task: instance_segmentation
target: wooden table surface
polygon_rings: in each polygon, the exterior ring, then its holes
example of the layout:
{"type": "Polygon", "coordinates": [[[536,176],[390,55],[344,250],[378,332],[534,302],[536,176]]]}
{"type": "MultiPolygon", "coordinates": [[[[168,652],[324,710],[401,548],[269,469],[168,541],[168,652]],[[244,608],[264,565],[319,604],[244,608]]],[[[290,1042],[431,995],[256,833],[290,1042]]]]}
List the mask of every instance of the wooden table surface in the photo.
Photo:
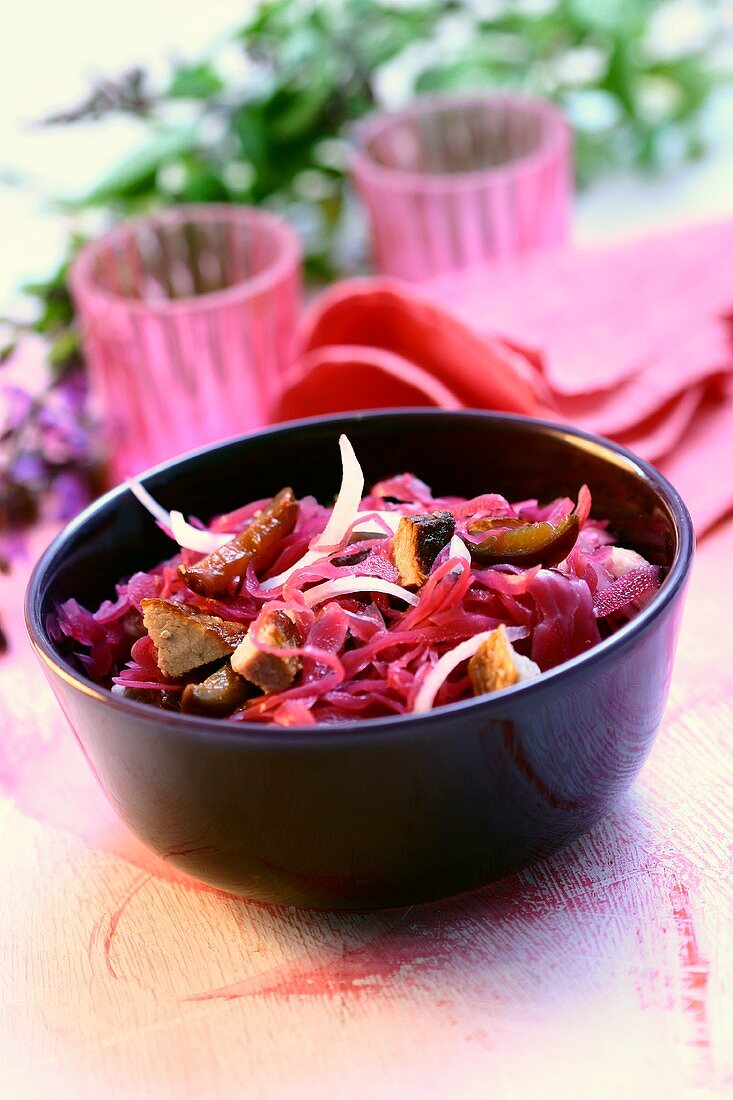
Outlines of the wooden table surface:
{"type": "Polygon", "coordinates": [[[25,569],[0,582],[0,607],[13,647],[0,664],[0,837],[0,1095],[12,1098],[271,1098],[411,1098],[664,1097],[733,1095],[733,1018],[731,833],[733,800],[733,608],[730,593],[733,523],[708,536],[698,552],[667,715],[653,754],[631,793],[591,834],[547,862],[485,890],[440,903],[389,912],[344,915],[269,908],[199,886],[151,857],[118,821],[96,786],[28,648],[18,620],[25,569]]]}

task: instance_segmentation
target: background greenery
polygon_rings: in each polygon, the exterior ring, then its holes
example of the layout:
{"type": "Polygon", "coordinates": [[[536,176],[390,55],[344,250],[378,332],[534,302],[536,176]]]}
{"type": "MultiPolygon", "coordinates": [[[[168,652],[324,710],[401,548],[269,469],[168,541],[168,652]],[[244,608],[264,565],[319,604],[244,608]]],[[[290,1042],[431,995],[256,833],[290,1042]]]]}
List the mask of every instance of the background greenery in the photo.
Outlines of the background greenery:
{"type": "MultiPolygon", "coordinates": [[[[319,282],[359,268],[364,262],[361,227],[346,179],[349,125],[374,107],[399,106],[418,93],[480,87],[514,87],[557,100],[576,130],[576,174],[582,187],[610,169],[630,166],[653,171],[701,153],[700,115],[714,85],[724,77],[714,59],[722,5],[714,0],[495,0],[271,0],[205,56],[176,62],[160,87],[140,68],[98,82],[84,101],[43,120],[50,127],[122,114],[141,119],[148,137],[141,147],[64,208],[72,224],[82,227],[89,214],[105,222],[170,203],[220,201],[264,204],[290,218],[304,239],[308,277],[319,282]],[[679,13],[685,7],[698,15],[695,35],[679,13]]],[[[90,434],[76,437],[76,448],[57,463],[44,451],[44,401],[35,401],[1,433],[0,527],[34,515],[37,503],[58,475],[79,472],[87,482],[97,468],[90,434]]],[[[83,237],[78,232],[69,237],[68,255],[51,278],[26,289],[39,307],[31,326],[10,325],[14,338],[1,354],[10,361],[15,338],[28,327],[48,341],[55,402],[71,378],[77,417],[84,417],[76,377],[81,369],[74,318],[65,282],[68,261],[83,237]]]]}

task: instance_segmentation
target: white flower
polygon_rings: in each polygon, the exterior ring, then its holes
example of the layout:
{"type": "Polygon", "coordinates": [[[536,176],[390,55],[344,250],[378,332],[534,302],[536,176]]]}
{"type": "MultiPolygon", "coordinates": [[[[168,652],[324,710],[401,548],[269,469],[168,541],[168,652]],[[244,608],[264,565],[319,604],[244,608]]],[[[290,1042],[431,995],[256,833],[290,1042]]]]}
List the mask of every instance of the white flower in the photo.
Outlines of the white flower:
{"type": "Polygon", "coordinates": [[[255,176],[255,170],[252,164],[247,161],[232,161],[224,166],[222,173],[223,180],[228,188],[235,191],[247,191],[252,184],[255,176]]]}
{"type": "Polygon", "coordinates": [[[704,49],[709,43],[714,24],[714,15],[700,0],[671,0],[656,9],[650,16],[647,32],[644,42],[644,49],[648,56],[656,60],[672,60],[684,57],[704,49]]]}
{"type": "Polygon", "coordinates": [[[598,133],[610,129],[618,122],[620,115],[619,105],[611,94],[601,89],[588,89],[581,91],[574,91],[568,94],[565,100],[565,108],[571,123],[574,127],[585,132],[598,133]]]}
{"type": "Polygon", "coordinates": [[[558,83],[566,85],[579,86],[590,84],[600,79],[607,69],[608,59],[606,52],[596,47],[588,45],[571,49],[560,55],[554,65],[554,74],[558,83]]]}

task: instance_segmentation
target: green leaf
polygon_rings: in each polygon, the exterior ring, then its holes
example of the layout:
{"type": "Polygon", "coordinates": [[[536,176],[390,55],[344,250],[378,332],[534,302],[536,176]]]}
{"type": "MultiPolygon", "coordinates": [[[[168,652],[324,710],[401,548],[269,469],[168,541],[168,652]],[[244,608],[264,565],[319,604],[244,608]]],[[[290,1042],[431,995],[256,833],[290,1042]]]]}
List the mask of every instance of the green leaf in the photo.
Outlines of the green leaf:
{"type": "Polygon", "coordinates": [[[232,120],[232,131],[239,145],[239,159],[250,162],[255,166],[260,164],[267,159],[269,140],[266,122],[259,105],[249,104],[242,107],[234,113],[232,120]]]}
{"type": "Polygon", "coordinates": [[[212,165],[191,160],[183,162],[187,170],[186,183],[177,197],[178,201],[195,203],[214,202],[226,202],[230,200],[230,193],[216,167],[212,165]]]}
{"type": "Polygon", "coordinates": [[[501,81],[499,73],[488,66],[483,67],[473,66],[458,63],[449,67],[436,66],[426,70],[421,74],[416,83],[416,92],[424,93],[470,89],[476,87],[489,87],[499,85],[501,81]]]}
{"type": "Polygon", "coordinates": [[[383,8],[370,4],[364,6],[372,10],[363,12],[359,19],[359,34],[353,38],[352,45],[365,65],[376,68],[392,60],[411,44],[429,37],[441,15],[455,8],[455,4],[442,0],[435,3],[401,11],[388,12],[383,8]]]}
{"type": "Polygon", "coordinates": [[[67,204],[71,208],[95,207],[113,203],[127,195],[134,195],[141,186],[154,189],[154,176],[163,165],[179,158],[196,147],[198,129],[194,126],[179,128],[165,128],[158,126],[154,130],[151,140],[126,157],[85,194],[67,204]]]}
{"type": "Polygon", "coordinates": [[[49,364],[58,372],[66,369],[77,360],[80,354],[80,343],[78,333],[69,327],[57,335],[51,345],[48,358],[49,364]]]}
{"type": "Polygon", "coordinates": [[[639,25],[643,26],[651,8],[658,6],[658,0],[604,0],[570,0],[569,8],[571,13],[583,24],[590,28],[597,28],[629,39],[637,36],[639,25]]]}
{"type": "Polygon", "coordinates": [[[271,117],[270,130],[270,137],[278,142],[283,143],[300,138],[305,133],[314,129],[327,104],[331,91],[330,83],[315,81],[302,89],[283,90],[277,98],[272,101],[269,112],[271,117]]]}
{"type": "Polygon", "coordinates": [[[622,42],[617,42],[610,56],[607,70],[603,83],[607,89],[613,93],[628,115],[633,118],[638,115],[636,100],[637,73],[629,56],[627,45],[622,42]]]}
{"type": "Polygon", "coordinates": [[[10,360],[16,351],[18,344],[18,340],[13,340],[0,347],[0,366],[1,366],[10,360]]]}
{"type": "Polygon", "coordinates": [[[180,65],[174,72],[167,94],[172,98],[196,99],[205,100],[212,99],[225,90],[225,84],[209,62],[202,61],[198,63],[180,65]]]}

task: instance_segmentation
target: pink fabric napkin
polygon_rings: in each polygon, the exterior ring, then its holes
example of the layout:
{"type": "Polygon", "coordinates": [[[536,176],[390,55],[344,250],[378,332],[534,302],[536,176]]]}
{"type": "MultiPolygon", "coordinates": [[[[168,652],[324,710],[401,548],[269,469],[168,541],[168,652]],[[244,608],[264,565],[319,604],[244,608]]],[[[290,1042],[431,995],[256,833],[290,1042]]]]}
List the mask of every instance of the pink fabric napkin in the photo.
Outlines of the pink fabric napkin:
{"type": "Polygon", "coordinates": [[[554,418],[615,439],[661,467],[679,488],[701,534],[733,507],[733,274],[733,221],[604,248],[556,253],[496,269],[478,267],[431,282],[419,289],[383,277],[346,281],[326,292],[314,304],[301,325],[296,362],[286,381],[279,416],[280,420],[329,412],[406,405],[489,408],[554,418]]]}

